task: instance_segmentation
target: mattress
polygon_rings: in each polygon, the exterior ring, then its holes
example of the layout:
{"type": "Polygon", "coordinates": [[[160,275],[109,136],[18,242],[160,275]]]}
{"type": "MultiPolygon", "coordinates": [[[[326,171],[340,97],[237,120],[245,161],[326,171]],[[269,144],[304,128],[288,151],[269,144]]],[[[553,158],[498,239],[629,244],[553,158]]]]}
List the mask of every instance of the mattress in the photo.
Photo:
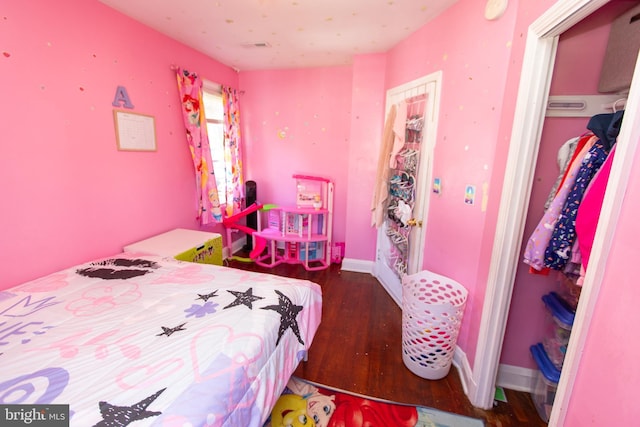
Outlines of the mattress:
{"type": "Polygon", "coordinates": [[[298,363],[305,357],[321,319],[322,294],[320,286],[309,281],[133,253],[125,253],[70,268],[1,292],[0,303],[0,403],[29,405],[56,404],[69,405],[70,426],[94,426],[262,426],[298,363]]]}

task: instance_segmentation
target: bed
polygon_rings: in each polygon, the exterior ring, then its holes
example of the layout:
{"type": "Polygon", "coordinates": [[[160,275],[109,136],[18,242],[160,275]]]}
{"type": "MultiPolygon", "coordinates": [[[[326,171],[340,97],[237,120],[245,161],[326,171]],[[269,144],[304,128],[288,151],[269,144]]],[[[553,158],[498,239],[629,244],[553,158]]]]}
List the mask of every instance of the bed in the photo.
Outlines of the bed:
{"type": "Polygon", "coordinates": [[[319,285],[308,281],[211,265],[191,263],[133,253],[125,253],[77,266],[7,290],[0,292],[0,404],[69,404],[70,426],[261,426],[300,361],[305,357],[321,319],[322,294],[319,285]]]}

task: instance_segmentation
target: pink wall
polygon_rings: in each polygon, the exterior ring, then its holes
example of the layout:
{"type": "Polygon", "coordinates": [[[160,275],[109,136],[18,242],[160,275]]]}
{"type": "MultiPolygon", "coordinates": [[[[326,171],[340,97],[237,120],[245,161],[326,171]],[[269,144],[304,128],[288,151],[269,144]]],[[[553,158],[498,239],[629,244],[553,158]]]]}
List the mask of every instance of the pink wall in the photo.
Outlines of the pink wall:
{"type": "MultiPolygon", "coordinates": [[[[636,276],[630,267],[636,265],[640,256],[638,241],[640,230],[637,214],[640,203],[640,170],[636,165],[631,174],[612,246],[608,253],[608,260],[596,308],[592,318],[589,333],[569,405],[565,426],[576,427],[591,425],[607,425],[630,426],[637,424],[640,413],[637,402],[637,386],[640,382],[640,365],[638,361],[640,346],[634,332],[640,323],[640,290],[636,276]]],[[[640,164],[640,149],[634,156],[634,165],[640,164]]]]}
{"type": "Polygon", "coordinates": [[[494,154],[499,129],[517,7],[510,5],[503,17],[496,21],[484,20],[484,3],[463,0],[396,46],[389,53],[387,72],[387,89],[439,70],[443,70],[443,81],[438,132],[434,158],[434,176],[441,179],[443,190],[441,196],[430,193],[430,201],[423,268],[455,279],[470,291],[458,343],[473,364],[475,348],[480,322],[486,277],[478,275],[482,254],[491,250],[492,239],[486,243],[483,239],[485,233],[493,234],[492,228],[487,228],[486,210],[490,204],[498,203],[500,189],[489,187],[493,173],[502,176],[504,172],[504,164],[494,165],[494,154]],[[463,203],[466,185],[475,185],[477,194],[476,203],[472,206],[463,203]],[[459,28],[459,22],[465,22],[464,31],[450,31],[451,27],[459,28]],[[489,204],[483,207],[482,198],[486,194],[489,204]]]}
{"type": "Polygon", "coordinates": [[[348,188],[346,226],[347,237],[346,258],[360,260],[374,260],[376,251],[377,228],[371,226],[371,204],[377,169],[380,142],[383,125],[386,94],[385,89],[385,75],[386,55],[362,55],[354,58],[353,71],[353,79],[351,129],[348,172],[348,188]]]}
{"type": "Polygon", "coordinates": [[[286,205],[295,205],[295,182],[292,178],[293,174],[317,175],[330,179],[335,183],[334,218],[333,235],[336,242],[345,242],[345,228],[349,142],[350,130],[352,79],[350,66],[306,69],[252,71],[240,73],[240,86],[243,92],[241,103],[245,150],[245,168],[247,180],[255,180],[257,184],[257,198],[259,202],[286,205]]]}
{"type": "Polygon", "coordinates": [[[119,252],[123,245],[175,227],[196,228],[193,168],[185,140],[173,64],[196,70],[209,79],[232,86],[237,86],[237,75],[233,70],[153,31],[94,1],[68,0],[54,4],[45,0],[4,3],[0,28],[3,54],[0,58],[0,91],[4,101],[0,106],[0,135],[0,179],[3,199],[0,226],[0,290],[77,263],[119,252]],[[158,152],[121,152],[117,150],[111,104],[118,86],[124,86],[137,112],[155,116],[158,152]]]}

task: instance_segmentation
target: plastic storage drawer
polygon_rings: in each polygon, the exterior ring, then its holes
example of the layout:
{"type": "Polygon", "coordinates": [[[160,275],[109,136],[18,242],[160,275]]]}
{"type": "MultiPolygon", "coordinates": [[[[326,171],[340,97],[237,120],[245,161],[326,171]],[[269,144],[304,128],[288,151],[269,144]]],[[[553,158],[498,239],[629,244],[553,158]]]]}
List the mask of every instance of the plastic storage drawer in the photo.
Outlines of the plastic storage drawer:
{"type": "Polygon", "coordinates": [[[541,342],[530,347],[531,353],[538,367],[538,372],[535,380],[535,384],[531,394],[539,416],[546,422],[548,422],[555,397],[558,383],[560,376],[560,372],[551,361],[545,351],[541,342]]]}
{"type": "Polygon", "coordinates": [[[543,345],[546,352],[552,362],[558,369],[562,368],[571,331],[575,316],[575,312],[571,308],[557,293],[553,292],[543,296],[542,299],[547,310],[546,327],[546,332],[543,341],[543,345]]]}

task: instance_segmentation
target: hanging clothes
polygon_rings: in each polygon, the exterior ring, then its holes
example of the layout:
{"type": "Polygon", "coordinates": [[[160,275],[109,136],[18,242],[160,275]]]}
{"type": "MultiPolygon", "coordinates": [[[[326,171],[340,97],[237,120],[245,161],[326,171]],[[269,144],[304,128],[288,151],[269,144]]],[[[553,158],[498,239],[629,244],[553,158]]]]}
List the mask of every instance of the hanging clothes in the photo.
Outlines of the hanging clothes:
{"type": "Polygon", "coordinates": [[[378,162],[374,192],[371,208],[372,212],[371,225],[379,228],[382,224],[387,213],[388,198],[389,192],[389,181],[390,173],[389,160],[394,141],[394,126],[396,122],[397,113],[397,109],[396,105],[392,105],[387,115],[385,126],[383,131],[381,147],[378,162]]]}
{"type": "Polygon", "coordinates": [[[621,127],[624,110],[611,113],[599,114],[592,117],[586,127],[600,139],[594,145],[583,163],[576,180],[576,184],[568,196],[562,211],[555,226],[549,245],[545,251],[544,263],[546,267],[557,270],[563,270],[567,266],[576,237],[575,224],[577,213],[588,186],[607,158],[616,141],[621,127]]]}
{"type": "Polygon", "coordinates": [[[575,220],[577,212],[587,187],[608,156],[608,151],[605,147],[605,143],[600,140],[598,140],[585,157],[576,178],[575,184],[567,197],[558,220],[555,225],[549,244],[545,251],[544,265],[552,269],[562,270],[568,261],[575,237],[575,220]]]}
{"type": "Polygon", "coordinates": [[[572,263],[579,263],[579,265],[572,267],[578,271],[572,277],[575,281],[575,285],[579,287],[583,286],[584,281],[598,221],[606,188],[608,181],[615,152],[616,145],[614,145],[607,159],[593,179],[584,196],[576,218],[576,241],[574,248],[579,256],[579,260],[572,259],[572,263]],[[581,255],[584,251],[584,257],[581,255]]]}
{"type": "Polygon", "coordinates": [[[402,100],[397,105],[397,112],[393,127],[394,139],[389,160],[389,164],[390,168],[395,169],[397,166],[397,160],[396,155],[401,151],[405,144],[408,107],[406,100],[402,100]]]}
{"type": "Polygon", "coordinates": [[[572,248],[570,252],[570,258],[562,271],[565,276],[571,280],[575,280],[581,275],[582,260],[579,248],[578,239],[576,235],[572,248]]]}
{"type": "Polygon", "coordinates": [[[579,144],[584,146],[577,154],[574,161],[570,165],[565,178],[553,201],[545,213],[528,241],[523,257],[523,261],[535,270],[541,271],[545,268],[544,259],[545,251],[549,243],[556,223],[569,193],[574,185],[583,160],[598,139],[595,135],[585,136],[584,145],[581,140],[579,144]]]}
{"type": "Polygon", "coordinates": [[[611,170],[611,166],[615,155],[615,144],[609,155],[597,174],[594,178],[578,210],[575,224],[581,256],[581,263],[586,270],[588,264],[595,234],[596,227],[598,222],[606,188],[611,170]]]}
{"type": "Polygon", "coordinates": [[[555,197],[563,179],[571,162],[573,159],[573,155],[578,148],[578,142],[582,138],[578,137],[574,137],[565,142],[558,151],[557,158],[557,162],[560,172],[549,194],[544,206],[544,210],[546,211],[555,197]]]}
{"type": "MultiPolygon", "coordinates": [[[[579,141],[577,143],[576,148],[569,161],[569,165],[575,163],[578,154],[584,153],[582,151],[588,141],[590,141],[590,137],[595,135],[591,132],[587,132],[579,137],[579,141]]],[[[560,188],[563,185],[566,178],[566,172],[561,178],[559,185],[560,188]]],[[[595,143],[595,139],[591,142],[595,143]]]]}
{"type": "Polygon", "coordinates": [[[590,119],[587,128],[595,134],[602,142],[606,150],[610,151],[616,141],[619,134],[622,123],[624,113],[624,109],[613,113],[607,113],[595,115],[590,119]]]}

